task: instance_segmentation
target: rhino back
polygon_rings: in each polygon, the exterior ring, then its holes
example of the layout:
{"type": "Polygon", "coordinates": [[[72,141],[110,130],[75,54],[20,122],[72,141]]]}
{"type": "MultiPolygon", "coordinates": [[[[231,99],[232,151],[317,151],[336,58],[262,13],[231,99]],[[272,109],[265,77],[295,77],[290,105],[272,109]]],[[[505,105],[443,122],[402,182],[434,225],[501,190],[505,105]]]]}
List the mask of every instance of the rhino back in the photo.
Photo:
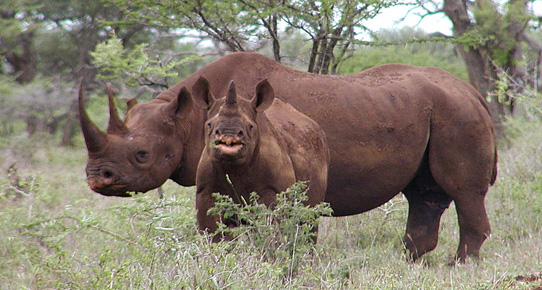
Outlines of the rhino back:
{"type": "Polygon", "coordinates": [[[324,131],[320,127],[315,121],[298,111],[290,105],[275,98],[273,105],[265,113],[272,127],[276,139],[282,146],[285,154],[287,154],[292,162],[297,180],[308,181],[313,190],[313,194],[324,194],[327,186],[327,181],[330,158],[329,149],[324,131]]]}

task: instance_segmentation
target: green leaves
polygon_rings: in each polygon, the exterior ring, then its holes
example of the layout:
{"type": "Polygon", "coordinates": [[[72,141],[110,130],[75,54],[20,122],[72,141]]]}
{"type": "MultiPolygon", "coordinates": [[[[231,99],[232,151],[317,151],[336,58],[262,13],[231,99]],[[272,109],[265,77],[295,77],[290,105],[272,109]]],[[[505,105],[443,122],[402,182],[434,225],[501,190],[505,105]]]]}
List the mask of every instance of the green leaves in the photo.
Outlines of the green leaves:
{"type": "Polygon", "coordinates": [[[335,72],[335,68],[345,57],[346,52],[360,31],[366,29],[362,21],[375,17],[384,8],[404,2],[400,0],[370,0],[366,1],[332,0],[319,1],[237,0],[216,1],[212,0],[189,1],[177,0],[159,4],[149,0],[115,1],[107,0],[128,16],[129,21],[115,24],[124,25],[131,22],[134,26],[143,24],[158,29],[168,29],[175,31],[186,29],[196,32],[201,39],[211,39],[217,44],[222,44],[228,51],[252,51],[272,46],[275,60],[287,57],[288,53],[281,52],[282,43],[287,35],[292,32],[302,34],[305,39],[311,41],[313,48],[310,53],[308,71],[326,73],[335,72]]]}
{"type": "Polygon", "coordinates": [[[98,44],[94,52],[91,52],[93,65],[100,69],[101,73],[97,76],[104,80],[112,80],[121,79],[129,86],[156,86],[167,89],[170,85],[169,78],[178,76],[179,67],[200,58],[199,56],[188,56],[178,60],[172,60],[166,61],[158,56],[154,59],[149,56],[146,43],[140,44],[131,49],[125,49],[121,40],[114,35],[108,40],[98,44]]]}
{"type": "Polygon", "coordinates": [[[429,36],[423,31],[410,28],[404,28],[398,31],[390,30],[382,30],[376,35],[377,41],[360,48],[352,57],[345,61],[340,70],[340,74],[347,74],[356,73],[377,65],[389,63],[399,63],[422,66],[431,66],[440,67],[462,79],[468,82],[468,74],[464,63],[456,52],[453,40],[429,36]]]}
{"type": "Polygon", "coordinates": [[[223,221],[234,220],[238,227],[230,227],[223,223],[218,223],[218,228],[215,234],[220,235],[225,234],[233,236],[236,243],[244,243],[253,251],[260,254],[265,261],[284,264],[283,272],[288,278],[296,271],[302,262],[304,256],[312,251],[317,234],[317,229],[320,216],[330,216],[332,211],[328,203],[323,203],[311,208],[303,203],[308,199],[306,194],[307,186],[304,182],[297,182],[285,191],[277,194],[275,205],[272,209],[258,202],[258,194],[252,193],[246,205],[234,203],[231,197],[218,194],[213,195],[216,200],[215,206],[209,210],[208,215],[220,215],[223,221]]]}

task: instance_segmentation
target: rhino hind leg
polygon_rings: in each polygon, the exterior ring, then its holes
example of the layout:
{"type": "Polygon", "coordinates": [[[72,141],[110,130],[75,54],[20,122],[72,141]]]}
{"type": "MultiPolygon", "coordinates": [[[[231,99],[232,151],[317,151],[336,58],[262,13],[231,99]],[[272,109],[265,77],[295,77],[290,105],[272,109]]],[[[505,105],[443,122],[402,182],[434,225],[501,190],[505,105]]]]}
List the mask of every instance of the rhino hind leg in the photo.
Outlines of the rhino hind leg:
{"type": "Polygon", "coordinates": [[[431,173],[437,183],[454,202],[456,209],[459,225],[460,239],[455,261],[464,262],[467,257],[479,258],[479,251],[483,243],[490,234],[490,226],[485,207],[485,196],[495,176],[496,157],[494,141],[490,131],[478,129],[476,134],[465,134],[468,130],[450,130],[433,132],[433,138],[429,140],[428,159],[431,173]]]}
{"type": "Polygon", "coordinates": [[[465,262],[466,258],[469,257],[479,258],[479,251],[484,241],[486,240],[490,233],[490,224],[486,212],[484,204],[484,196],[476,194],[467,200],[459,200],[455,201],[460,228],[460,240],[455,260],[459,262],[465,262]]]}
{"type": "Polygon", "coordinates": [[[432,251],[437,245],[441,217],[444,212],[449,206],[452,200],[445,192],[435,181],[428,167],[427,158],[425,158],[416,176],[402,192],[406,196],[409,206],[407,225],[406,231],[403,242],[408,252],[409,259],[414,261],[426,253],[432,251]]]}

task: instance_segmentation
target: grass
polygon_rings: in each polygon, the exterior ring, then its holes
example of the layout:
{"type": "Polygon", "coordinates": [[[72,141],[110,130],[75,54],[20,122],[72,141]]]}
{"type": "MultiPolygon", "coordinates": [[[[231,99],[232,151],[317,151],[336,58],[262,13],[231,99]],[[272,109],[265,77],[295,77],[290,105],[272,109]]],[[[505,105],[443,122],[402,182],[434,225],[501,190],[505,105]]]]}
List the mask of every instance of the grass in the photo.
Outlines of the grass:
{"type": "Polygon", "coordinates": [[[401,194],[383,206],[365,214],[340,218],[321,218],[317,244],[296,258],[296,268],[291,267],[291,257],[278,255],[272,259],[245,239],[216,244],[210,243],[207,237],[197,232],[194,206],[194,188],[183,188],[169,181],[164,186],[164,198],[160,199],[155,191],[133,198],[107,198],[91,192],[86,184],[84,169],[86,154],[81,139],[75,148],[58,148],[58,140],[44,137],[4,136],[0,139],[0,274],[0,289],[542,289],[542,144],[542,124],[538,122],[524,123],[515,122],[510,127],[511,143],[500,150],[499,178],[487,195],[487,207],[492,226],[492,234],[481,249],[482,260],[452,267],[448,265],[458,243],[457,219],[453,205],[443,216],[439,246],[419,262],[407,263],[401,240],[405,228],[407,203],[401,194]],[[12,164],[11,174],[6,173],[12,164]]]}

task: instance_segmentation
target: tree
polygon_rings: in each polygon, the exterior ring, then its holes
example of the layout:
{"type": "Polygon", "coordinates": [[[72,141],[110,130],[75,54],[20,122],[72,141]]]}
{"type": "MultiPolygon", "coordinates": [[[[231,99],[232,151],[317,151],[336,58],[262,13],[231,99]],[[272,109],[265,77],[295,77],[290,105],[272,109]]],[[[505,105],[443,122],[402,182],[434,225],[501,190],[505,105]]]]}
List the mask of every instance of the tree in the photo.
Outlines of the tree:
{"type": "Polygon", "coordinates": [[[54,73],[64,74],[73,80],[77,80],[81,77],[87,77],[90,81],[94,73],[90,63],[90,53],[98,43],[106,39],[112,31],[129,47],[131,39],[140,37],[139,41],[148,41],[152,32],[145,31],[143,25],[134,25],[127,28],[113,25],[104,24],[105,20],[120,22],[125,18],[122,12],[112,7],[107,7],[99,0],[7,0],[0,2],[0,54],[9,64],[14,75],[21,76],[22,82],[28,82],[41,73],[47,75],[54,73]]]}
{"type": "Polygon", "coordinates": [[[17,82],[21,84],[30,82],[36,76],[36,66],[35,51],[33,43],[35,32],[38,27],[36,20],[31,14],[31,11],[35,6],[26,1],[10,0],[0,2],[0,54],[11,66],[17,82]]]}
{"type": "Polygon", "coordinates": [[[399,30],[381,30],[374,35],[375,42],[382,43],[382,46],[371,45],[363,46],[357,49],[353,56],[344,62],[340,69],[340,74],[345,74],[356,73],[361,71],[381,64],[392,63],[399,63],[422,66],[431,66],[440,67],[460,78],[468,82],[469,80],[465,65],[462,61],[458,51],[453,44],[447,41],[436,42],[428,41],[419,43],[411,40],[418,39],[426,39],[430,36],[422,30],[405,27],[399,30]],[[390,43],[399,43],[394,46],[390,43]]]}
{"type": "Polygon", "coordinates": [[[436,13],[441,12],[448,16],[453,24],[453,36],[457,41],[457,46],[466,64],[471,84],[481,92],[489,101],[492,114],[498,135],[503,135],[502,126],[502,120],[513,113],[515,102],[513,95],[522,91],[526,82],[526,72],[521,66],[524,60],[523,46],[526,45],[540,55],[542,46],[528,36],[528,31],[534,17],[528,10],[529,4],[533,0],[510,0],[503,3],[489,0],[444,0],[442,4],[435,2],[419,2],[424,5],[429,13],[436,13]],[[495,90],[497,80],[504,75],[510,78],[510,84],[505,98],[491,93],[495,90]]]}
{"type": "MultiPolygon", "coordinates": [[[[105,6],[100,0],[44,0],[7,0],[0,3],[0,55],[9,65],[12,70],[3,72],[15,75],[15,80],[21,84],[27,84],[30,92],[34,86],[30,83],[35,81],[36,76],[46,75],[52,78],[53,73],[63,76],[61,82],[74,84],[79,78],[84,78],[87,84],[94,79],[95,69],[90,64],[90,53],[100,41],[108,37],[109,33],[114,30],[126,42],[142,30],[143,26],[132,26],[125,29],[118,27],[103,25],[102,21],[106,19],[121,21],[123,16],[119,10],[105,6]]],[[[53,132],[63,123],[64,131],[63,145],[69,145],[78,125],[74,107],[76,99],[74,94],[70,105],[51,101],[52,106],[57,104],[63,108],[54,108],[64,111],[51,120],[51,114],[41,114],[27,104],[23,108],[28,109],[18,117],[24,117],[27,125],[27,132],[32,133],[43,130],[53,132]],[[55,127],[47,129],[42,124],[47,124],[55,127]]],[[[48,93],[42,93],[35,96],[44,99],[33,103],[41,101],[47,101],[48,93]]],[[[49,83],[51,79],[43,79],[39,83],[49,83]]]]}
{"type": "Polygon", "coordinates": [[[135,25],[143,22],[146,26],[175,29],[183,28],[198,31],[201,38],[209,38],[223,45],[229,51],[255,51],[272,42],[274,60],[281,62],[284,57],[281,51],[281,35],[293,30],[305,33],[312,44],[307,71],[317,73],[335,73],[338,66],[344,59],[357,34],[365,29],[361,21],[374,17],[384,8],[397,4],[400,0],[384,0],[370,1],[348,0],[299,1],[289,0],[225,0],[221,1],[209,0],[182,0],[170,1],[156,5],[154,0],[129,0],[115,1],[109,0],[111,4],[116,6],[129,16],[129,21],[122,23],[126,25],[135,25]]]}
{"type": "Polygon", "coordinates": [[[131,86],[138,86],[146,89],[154,94],[159,94],[162,90],[167,89],[173,84],[169,79],[177,79],[184,71],[185,77],[192,73],[195,68],[189,65],[199,62],[202,57],[191,55],[186,55],[166,57],[163,55],[157,59],[151,59],[145,43],[136,46],[132,49],[124,48],[121,39],[113,37],[108,40],[97,45],[95,51],[91,53],[93,66],[100,70],[99,79],[112,81],[122,79],[124,84],[131,86]]]}
{"type": "Polygon", "coordinates": [[[309,72],[325,74],[332,73],[336,73],[338,65],[344,60],[347,53],[352,44],[356,41],[356,35],[366,28],[362,25],[362,21],[370,19],[374,17],[384,8],[399,4],[399,1],[353,1],[330,0],[328,1],[309,1],[295,2],[290,6],[290,10],[282,16],[288,24],[307,33],[312,41],[312,46],[308,68],[309,72]]]}

